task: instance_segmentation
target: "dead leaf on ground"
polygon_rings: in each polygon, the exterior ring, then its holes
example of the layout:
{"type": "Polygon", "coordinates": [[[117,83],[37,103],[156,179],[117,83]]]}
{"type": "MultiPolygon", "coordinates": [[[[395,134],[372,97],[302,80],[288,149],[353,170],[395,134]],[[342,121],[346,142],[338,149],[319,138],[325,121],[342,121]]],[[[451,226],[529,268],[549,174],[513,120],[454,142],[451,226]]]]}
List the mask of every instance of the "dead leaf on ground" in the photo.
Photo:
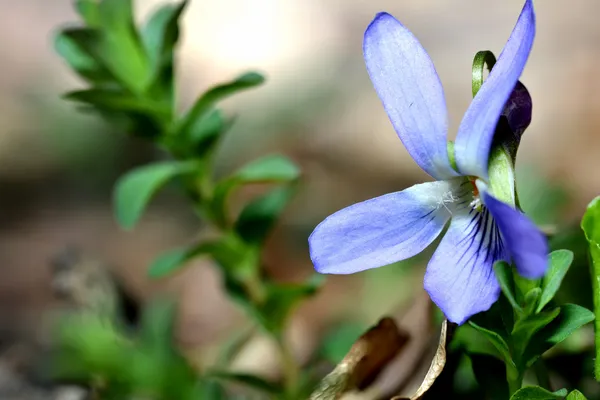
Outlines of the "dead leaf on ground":
{"type": "Polygon", "coordinates": [[[408,335],[403,331],[399,330],[392,318],[383,318],[379,323],[364,334],[357,340],[344,358],[329,375],[324,378],[310,397],[310,400],[332,400],[339,399],[342,394],[353,389],[362,389],[370,385],[389,361],[393,359],[408,340],[408,335]]]}
{"type": "Polygon", "coordinates": [[[433,385],[442,372],[446,363],[446,352],[447,346],[450,341],[454,328],[454,326],[446,320],[442,324],[440,337],[437,349],[428,371],[420,386],[417,390],[410,398],[397,396],[392,398],[391,400],[420,400],[425,394],[433,385]]]}

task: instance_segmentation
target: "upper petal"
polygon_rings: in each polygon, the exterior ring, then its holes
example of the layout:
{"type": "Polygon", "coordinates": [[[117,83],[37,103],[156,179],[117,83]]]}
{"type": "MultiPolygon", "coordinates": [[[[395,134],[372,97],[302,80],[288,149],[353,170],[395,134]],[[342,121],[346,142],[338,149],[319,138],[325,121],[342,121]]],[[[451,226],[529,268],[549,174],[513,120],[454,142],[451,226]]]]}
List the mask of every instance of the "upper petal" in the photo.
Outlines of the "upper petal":
{"type": "Polygon", "coordinates": [[[542,232],[538,229],[532,221],[521,212],[494,197],[486,190],[485,185],[478,183],[482,196],[482,200],[493,216],[502,234],[503,242],[513,261],[520,275],[526,278],[535,279],[542,277],[546,272],[548,264],[548,244],[546,239],[542,232]]]}
{"type": "Polygon", "coordinates": [[[495,65],[465,114],[459,128],[455,144],[455,155],[458,168],[461,173],[487,178],[487,163],[491,144],[499,117],[523,70],[532,47],[535,34],[535,17],[532,0],[527,0],[514,29],[495,65]]]}
{"type": "Polygon", "coordinates": [[[439,181],[419,184],[399,192],[392,193],[352,205],[333,214],[320,223],[309,237],[310,256],[316,270],[322,273],[348,274],[386,265],[414,256],[427,247],[441,232],[450,216],[449,209],[444,206],[443,198],[453,197],[452,192],[460,187],[453,182],[439,181]]]}
{"type": "Polygon", "coordinates": [[[480,213],[469,208],[454,215],[448,230],[434,254],[428,265],[424,280],[424,286],[433,301],[444,313],[449,320],[460,325],[473,315],[489,309],[499,297],[500,288],[493,270],[493,263],[499,260],[508,258],[501,241],[499,232],[492,218],[486,210],[480,213]]]}
{"type": "Polygon", "coordinates": [[[410,154],[423,170],[439,180],[458,175],[451,167],[448,159],[446,139],[447,129],[447,112],[443,89],[431,59],[413,34],[392,16],[386,13],[379,13],[368,27],[364,36],[363,51],[368,73],[376,91],[398,135],[410,154]]]}

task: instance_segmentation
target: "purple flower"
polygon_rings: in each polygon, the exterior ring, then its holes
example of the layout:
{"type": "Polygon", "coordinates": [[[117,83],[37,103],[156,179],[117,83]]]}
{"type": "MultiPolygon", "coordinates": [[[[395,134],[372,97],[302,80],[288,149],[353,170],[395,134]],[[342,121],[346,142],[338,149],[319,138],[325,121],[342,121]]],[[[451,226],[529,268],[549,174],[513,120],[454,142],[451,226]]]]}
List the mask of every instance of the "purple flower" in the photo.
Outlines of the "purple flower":
{"type": "Polygon", "coordinates": [[[516,209],[513,161],[504,148],[492,144],[501,116],[515,135],[520,137],[530,118],[530,103],[515,111],[523,99],[524,88],[518,81],[531,49],[535,33],[535,18],[532,1],[527,0],[515,27],[496,64],[464,115],[452,150],[447,143],[447,113],[443,90],[431,59],[412,33],[387,12],[378,14],[365,32],[363,48],[367,69],[376,91],[400,139],[418,165],[436,180],[355,204],[333,214],[319,224],[309,238],[310,254],[316,270],[322,273],[348,274],[390,264],[413,256],[421,252],[441,234],[450,219],[450,225],[428,265],[424,280],[425,289],[451,322],[461,324],[474,314],[487,310],[499,298],[500,290],[492,265],[499,260],[512,261],[520,275],[529,278],[540,278],[546,272],[548,247],[545,237],[525,215],[516,209]],[[456,162],[451,165],[449,151],[456,162]]]}

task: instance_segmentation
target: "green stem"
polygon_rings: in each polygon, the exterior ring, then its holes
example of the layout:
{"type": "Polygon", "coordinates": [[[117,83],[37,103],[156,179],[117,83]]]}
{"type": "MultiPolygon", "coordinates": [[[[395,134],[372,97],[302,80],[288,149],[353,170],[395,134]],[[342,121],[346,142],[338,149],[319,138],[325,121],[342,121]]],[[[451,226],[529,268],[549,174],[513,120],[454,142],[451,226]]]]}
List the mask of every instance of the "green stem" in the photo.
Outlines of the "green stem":
{"type": "Polygon", "coordinates": [[[507,378],[509,389],[509,397],[511,396],[522,387],[523,375],[522,373],[516,370],[513,366],[507,365],[507,378]]]}
{"type": "MultiPolygon", "coordinates": [[[[594,373],[596,381],[600,381],[600,257],[596,257],[590,255],[591,282],[593,295],[594,313],[595,314],[594,327],[595,349],[596,353],[595,358],[594,373]]],[[[600,245],[590,242],[590,248],[592,254],[595,250],[600,255],[600,245]],[[596,248],[593,246],[599,246],[596,248]]]]}
{"type": "Polygon", "coordinates": [[[299,367],[291,350],[284,338],[282,334],[274,334],[274,338],[276,342],[279,352],[284,378],[284,383],[286,398],[289,399],[295,399],[297,394],[298,385],[300,373],[299,367]]]}

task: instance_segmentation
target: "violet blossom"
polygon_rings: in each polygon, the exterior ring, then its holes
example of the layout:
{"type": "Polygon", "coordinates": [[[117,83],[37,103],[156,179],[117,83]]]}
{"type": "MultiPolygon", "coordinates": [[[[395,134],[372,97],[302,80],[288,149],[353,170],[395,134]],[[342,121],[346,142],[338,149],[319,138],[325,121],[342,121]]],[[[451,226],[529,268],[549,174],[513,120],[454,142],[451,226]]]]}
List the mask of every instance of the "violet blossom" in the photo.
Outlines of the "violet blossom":
{"type": "Polygon", "coordinates": [[[514,263],[519,274],[527,278],[539,278],[546,272],[548,247],[545,237],[517,207],[512,154],[494,141],[501,115],[508,122],[513,133],[529,124],[531,109],[508,116],[516,104],[509,102],[511,94],[522,95],[524,88],[518,81],[528,58],[535,35],[535,16],[531,0],[527,0],[514,29],[497,62],[471,103],[460,124],[454,146],[449,146],[447,140],[448,119],[443,89],[431,59],[413,34],[388,13],[379,13],[365,31],[363,49],[367,69],[376,91],[399,137],[416,163],[437,181],[415,185],[402,191],[388,194],[352,205],[331,215],[316,227],[309,240],[311,258],[317,271],[332,274],[349,274],[394,263],[420,253],[440,235],[449,221],[449,227],[428,264],[423,285],[433,301],[452,322],[461,324],[474,314],[487,310],[499,298],[500,288],[493,270],[494,262],[501,260],[514,263]]]}

